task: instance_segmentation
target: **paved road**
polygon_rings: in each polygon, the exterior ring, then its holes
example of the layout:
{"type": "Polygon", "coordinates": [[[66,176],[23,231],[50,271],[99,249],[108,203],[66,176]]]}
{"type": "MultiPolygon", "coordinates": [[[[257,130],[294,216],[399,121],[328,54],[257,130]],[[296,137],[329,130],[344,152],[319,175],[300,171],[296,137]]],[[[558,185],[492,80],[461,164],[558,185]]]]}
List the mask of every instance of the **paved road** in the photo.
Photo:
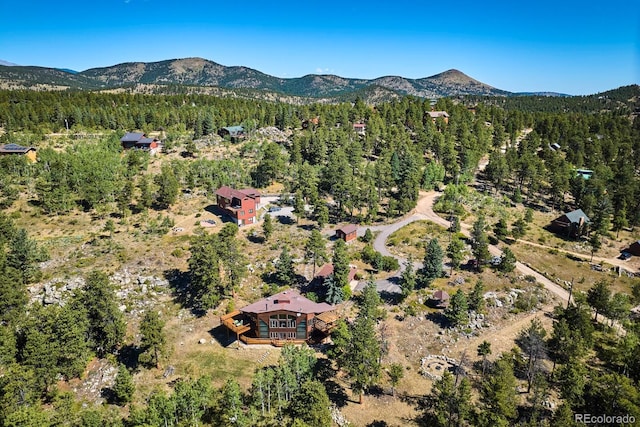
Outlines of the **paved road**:
{"type": "MultiPolygon", "coordinates": [[[[392,233],[413,222],[420,220],[428,220],[447,228],[449,227],[450,223],[436,214],[433,210],[433,205],[441,193],[433,191],[429,192],[421,192],[419,200],[415,209],[407,216],[392,224],[367,227],[362,225],[358,230],[358,235],[362,237],[368,227],[372,231],[380,231],[373,243],[374,249],[386,256],[393,256],[403,265],[406,260],[390,253],[385,245],[388,238],[392,233]]],[[[564,301],[568,300],[570,294],[565,289],[543,276],[539,273],[531,268],[519,262],[516,262],[516,269],[523,274],[532,276],[548,290],[564,301]]],[[[398,281],[402,268],[393,276],[388,279],[376,280],[376,286],[379,292],[400,293],[401,291],[398,281]]],[[[490,244],[489,251],[494,256],[502,256],[502,251],[496,246],[490,244]]],[[[469,236],[471,227],[466,224],[461,224],[461,231],[464,235],[469,236]]],[[[363,286],[362,284],[355,288],[359,291],[363,286]]],[[[416,268],[420,268],[421,264],[416,262],[416,268]]]]}

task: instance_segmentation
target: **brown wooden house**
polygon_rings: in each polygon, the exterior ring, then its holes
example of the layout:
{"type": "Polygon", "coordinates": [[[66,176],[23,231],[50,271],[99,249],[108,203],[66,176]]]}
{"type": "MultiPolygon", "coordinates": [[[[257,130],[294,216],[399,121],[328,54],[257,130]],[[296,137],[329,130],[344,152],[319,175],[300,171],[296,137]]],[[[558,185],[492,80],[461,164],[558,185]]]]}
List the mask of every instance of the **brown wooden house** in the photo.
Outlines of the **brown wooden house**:
{"type": "Polygon", "coordinates": [[[635,256],[640,256],[640,240],[633,242],[626,251],[635,256]]]}
{"type": "Polygon", "coordinates": [[[348,224],[336,230],[335,233],[336,238],[342,239],[346,242],[352,241],[357,238],[357,225],[353,224],[348,224]]]}
{"type": "Polygon", "coordinates": [[[317,337],[325,337],[334,327],[338,317],[334,311],[335,307],[326,303],[316,303],[302,296],[298,291],[290,289],[268,297],[221,317],[221,323],[226,326],[228,330],[236,334],[237,338],[247,344],[264,344],[283,345],[287,343],[301,343],[310,341],[317,337]]]}
{"type": "Polygon", "coordinates": [[[137,149],[141,150],[148,151],[152,154],[156,153],[161,150],[162,143],[159,139],[147,137],[144,133],[134,132],[135,133],[127,133],[120,139],[123,149],[137,149]]]}
{"type": "Polygon", "coordinates": [[[564,235],[568,237],[575,238],[579,237],[587,233],[590,222],[589,218],[580,208],[571,212],[566,213],[552,221],[549,229],[553,232],[564,235]]]}

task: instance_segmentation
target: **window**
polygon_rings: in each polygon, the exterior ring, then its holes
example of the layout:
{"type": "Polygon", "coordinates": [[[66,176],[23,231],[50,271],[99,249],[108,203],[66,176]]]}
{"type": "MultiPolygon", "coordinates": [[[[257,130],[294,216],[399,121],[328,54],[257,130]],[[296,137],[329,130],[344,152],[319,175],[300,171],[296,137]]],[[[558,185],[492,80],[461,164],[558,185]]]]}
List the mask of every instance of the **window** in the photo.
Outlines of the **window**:
{"type": "Polygon", "coordinates": [[[241,211],[240,212],[240,216],[244,216],[245,215],[245,211],[243,210],[241,211]]]}
{"type": "Polygon", "coordinates": [[[250,214],[253,213],[253,209],[249,209],[249,212],[250,214]]]}
{"type": "Polygon", "coordinates": [[[292,315],[282,314],[278,314],[270,316],[270,328],[276,328],[274,329],[283,328],[296,328],[296,316],[292,315]]]}

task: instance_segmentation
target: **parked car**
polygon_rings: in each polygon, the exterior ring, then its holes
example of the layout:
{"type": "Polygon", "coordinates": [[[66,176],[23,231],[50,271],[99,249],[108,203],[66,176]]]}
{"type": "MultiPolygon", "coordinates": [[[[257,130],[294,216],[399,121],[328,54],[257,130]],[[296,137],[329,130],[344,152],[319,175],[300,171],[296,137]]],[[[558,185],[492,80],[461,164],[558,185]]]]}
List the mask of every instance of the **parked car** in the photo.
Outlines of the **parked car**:
{"type": "Polygon", "coordinates": [[[271,206],[268,211],[271,212],[276,212],[281,210],[281,207],[275,206],[271,206]]]}
{"type": "Polygon", "coordinates": [[[624,260],[629,260],[632,256],[632,254],[628,252],[624,251],[620,253],[619,259],[624,260]]]}

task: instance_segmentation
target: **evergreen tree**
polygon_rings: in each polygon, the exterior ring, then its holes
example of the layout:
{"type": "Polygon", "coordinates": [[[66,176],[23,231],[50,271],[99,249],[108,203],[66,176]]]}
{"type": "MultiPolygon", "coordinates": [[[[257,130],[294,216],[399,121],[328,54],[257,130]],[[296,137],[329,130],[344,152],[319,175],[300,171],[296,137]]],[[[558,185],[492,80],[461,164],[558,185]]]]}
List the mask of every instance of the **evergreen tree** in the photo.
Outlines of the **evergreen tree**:
{"type": "Polygon", "coordinates": [[[332,419],[329,411],[330,405],[330,401],[324,386],[318,380],[306,380],[301,386],[289,403],[288,411],[293,420],[300,420],[310,427],[330,427],[332,424],[332,419]]]}
{"type": "Polygon", "coordinates": [[[413,257],[411,253],[405,263],[405,267],[401,274],[400,280],[401,294],[403,299],[406,299],[414,290],[416,286],[417,280],[417,276],[414,270],[413,261],[413,257]]]}
{"type": "Polygon", "coordinates": [[[138,188],[139,186],[140,195],[138,201],[139,205],[141,206],[143,210],[148,210],[152,206],[153,202],[153,192],[151,188],[151,184],[149,179],[147,175],[142,175],[139,181],[138,188]]]}
{"type": "Polygon", "coordinates": [[[483,312],[485,307],[484,294],[484,285],[482,280],[478,280],[474,286],[468,297],[468,304],[469,310],[479,313],[483,312]]]}
{"type": "Polygon", "coordinates": [[[313,260],[313,277],[315,277],[316,270],[316,266],[327,261],[328,257],[326,252],[326,248],[325,244],[324,239],[318,230],[314,229],[305,245],[305,260],[313,260]]]}
{"type": "Polygon", "coordinates": [[[347,251],[346,243],[341,239],[337,239],[334,245],[334,250],[332,258],[334,280],[337,286],[344,288],[348,286],[348,276],[350,271],[349,258],[347,251]]]}
{"type": "Polygon", "coordinates": [[[319,200],[314,209],[317,224],[319,229],[322,229],[329,221],[329,213],[328,208],[323,201],[319,200]]]}
{"type": "Polygon", "coordinates": [[[483,267],[488,261],[490,257],[490,253],[488,247],[488,238],[485,230],[486,226],[484,216],[480,215],[474,223],[471,235],[472,239],[472,243],[471,244],[476,261],[478,270],[481,271],[483,267]]]}
{"type": "Polygon", "coordinates": [[[513,372],[513,367],[509,361],[501,358],[495,362],[492,372],[486,378],[482,384],[480,392],[480,399],[482,411],[479,418],[479,425],[489,427],[506,427],[510,425],[517,415],[517,408],[516,379],[513,372]]]}
{"type": "Polygon", "coordinates": [[[511,250],[511,249],[507,247],[503,251],[501,258],[500,263],[498,267],[500,271],[507,273],[514,271],[516,264],[516,260],[515,256],[511,250]]]}
{"type": "Polygon", "coordinates": [[[447,248],[447,255],[450,259],[451,267],[451,271],[453,274],[453,270],[459,268],[464,258],[464,243],[461,239],[456,236],[453,236],[447,248]]]}
{"type": "Polygon", "coordinates": [[[164,354],[166,350],[166,338],[163,330],[164,326],[164,322],[156,311],[150,310],[145,315],[140,324],[141,346],[144,350],[139,359],[143,362],[159,368],[160,359],[164,354]]]}
{"type": "Polygon", "coordinates": [[[513,223],[511,233],[513,238],[517,240],[520,239],[526,235],[527,227],[527,223],[521,218],[519,218],[513,223]]]}
{"type": "Polygon", "coordinates": [[[326,277],[323,284],[325,292],[325,301],[328,303],[333,305],[341,303],[344,299],[343,288],[336,283],[333,278],[333,275],[329,275],[331,276],[326,277]]]}
{"type": "Polygon", "coordinates": [[[523,352],[527,363],[526,370],[526,376],[528,384],[527,394],[529,393],[534,379],[537,374],[541,372],[542,368],[542,364],[547,355],[547,346],[545,341],[546,331],[538,319],[534,319],[529,326],[521,331],[516,339],[516,343],[523,352]]]}
{"type": "Polygon", "coordinates": [[[89,326],[88,335],[92,348],[102,357],[117,350],[122,342],[126,329],[126,325],[117,304],[115,293],[107,275],[99,271],[93,271],[86,279],[86,286],[79,292],[76,302],[77,310],[86,310],[89,326]]]}
{"type": "Polygon", "coordinates": [[[446,427],[466,425],[469,419],[471,411],[471,386],[465,377],[456,388],[455,377],[448,371],[444,371],[442,378],[436,381],[433,386],[431,393],[427,399],[427,407],[426,420],[429,425],[446,427]]]}
{"type": "Polygon", "coordinates": [[[273,224],[271,216],[269,214],[265,214],[263,220],[263,224],[262,228],[263,230],[264,240],[267,241],[269,240],[273,232],[273,224]]]}
{"type": "Polygon", "coordinates": [[[606,313],[609,307],[611,296],[611,291],[607,283],[603,281],[599,281],[587,291],[587,301],[590,306],[595,310],[595,315],[594,319],[597,321],[598,314],[602,313],[606,313]]]}
{"type": "Polygon", "coordinates": [[[283,285],[288,286],[293,286],[296,281],[296,275],[293,262],[287,246],[284,246],[281,252],[280,256],[276,265],[275,277],[278,282],[283,285]]]}
{"type": "Polygon", "coordinates": [[[593,262],[594,253],[601,249],[602,245],[599,234],[597,232],[593,232],[589,240],[589,244],[591,247],[591,257],[590,262],[593,262]]]}
{"type": "Polygon", "coordinates": [[[442,276],[443,258],[443,252],[436,238],[430,240],[427,246],[423,262],[423,268],[419,271],[418,278],[418,283],[423,287],[429,286],[433,280],[442,276]]]}
{"type": "Polygon", "coordinates": [[[113,388],[113,391],[116,402],[120,405],[124,405],[131,402],[135,389],[132,376],[128,369],[122,364],[120,364],[113,388]]]}
{"type": "Polygon", "coordinates": [[[220,262],[217,249],[218,239],[216,235],[206,235],[194,237],[191,244],[191,256],[188,261],[190,281],[190,288],[188,298],[191,303],[206,309],[216,306],[221,297],[222,289],[220,274],[220,262]]]}
{"type": "Polygon", "coordinates": [[[396,397],[395,396],[395,390],[400,381],[404,375],[404,369],[402,365],[398,363],[394,363],[389,366],[388,374],[390,378],[392,386],[392,396],[396,397]]]}
{"type": "Polygon", "coordinates": [[[485,340],[478,346],[477,351],[477,355],[481,357],[482,357],[482,377],[484,378],[485,373],[487,364],[487,356],[491,354],[492,352],[491,348],[491,344],[487,341],[485,340]]]}
{"type": "Polygon", "coordinates": [[[468,307],[467,298],[464,292],[460,289],[452,296],[449,306],[446,309],[444,314],[449,321],[453,326],[463,326],[467,324],[469,320],[468,311],[468,307]]]}
{"type": "Polygon", "coordinates": [[[159,205],[166,208],[175,203],[180,190],[180,185],[176,177],[175,177],[173,169],[167,164],[163,164],[161,168],[161,173],[156,178],[156,183],[158,186],[157,201],[159,205]]]}
{"type": "Polygon", "coordinates": [[[495,235],[495,237],[499,240],[504,240],[508,235],[508,227],[505,218],[500,218],[498,222],[495,225],[493,231],[495,235]]]}

